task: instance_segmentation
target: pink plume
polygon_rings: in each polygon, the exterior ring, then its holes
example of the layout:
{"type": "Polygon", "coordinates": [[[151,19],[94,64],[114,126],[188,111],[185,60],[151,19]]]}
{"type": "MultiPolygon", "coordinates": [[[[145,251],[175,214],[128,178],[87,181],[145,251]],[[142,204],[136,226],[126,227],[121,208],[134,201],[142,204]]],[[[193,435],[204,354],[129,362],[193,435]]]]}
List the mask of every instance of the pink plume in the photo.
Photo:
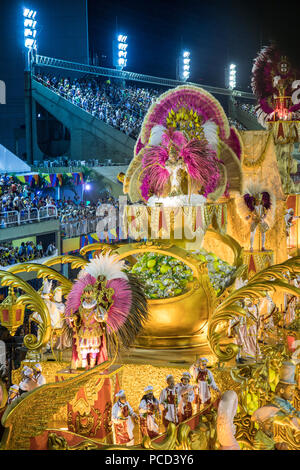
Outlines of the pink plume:
{"type": "Polygon", "coordinates": [[[113,300],[113,304],[109,310],[108,315],[108,319],[109,327],[115,331],[117,331],[125,322],[130,312],[131,307],[132,303],[132,292],[128,281],[121,279],[114,279],[107,282],[107,287],[113,288],[115,292],[112,298],[113,300]]]}
{"type": "Polygon", "coordinates": [[[219,173],[215,160],[215,156],[212,156],[206,143],[204,140],[193,139],[187,143],[185,147],[181,151],[181,155],[183,159],[187,166],[190,176],[204,186],[206,186],[211,178],[215,173],[219,173]]]}
{"type": "Polygon", "coordinates": [[[240,160],[241,158],[242,149],[241,147],[241,143],[236,130],[232,127],[230,129],[230,138],[225,141],[226,143],[233,151],[237,156],[240,160]]]}
{"type": "Polygon", "coordinates": [[[165,147],[157,146],[147,147],[144,153],[142,163],[143,168],[145,168],[144,175],[142,181],[141,190],[143,197],[147,200],[149,197],[149,193],[157,194],[158,195],[162,193],[164,186],[168,179],[169,173],[167,169],[163,168],[168,157],[168,152],[165,147]]]}

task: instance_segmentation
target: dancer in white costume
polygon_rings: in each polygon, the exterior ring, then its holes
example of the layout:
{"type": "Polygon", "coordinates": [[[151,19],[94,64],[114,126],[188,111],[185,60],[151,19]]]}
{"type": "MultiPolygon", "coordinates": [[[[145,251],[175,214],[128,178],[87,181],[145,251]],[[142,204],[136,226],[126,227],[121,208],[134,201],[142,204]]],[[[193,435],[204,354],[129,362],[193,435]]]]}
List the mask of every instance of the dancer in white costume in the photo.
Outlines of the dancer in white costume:
{"type": "Polygon", "coordinates": [[[207,364],[208,360],[204,357],[200,357],[196,362],[196,363],[191,366],[190,372],[196,382],[198,386],[198,394],[196,397],[196,401],[198,406],[208,404],[211,402],[211,395],[210,388],[218,392],[220,392],[215,382],[212,372],[207,368],[207,364]]]}
{"type": "Polygon", "coordinates": [[[160,416],[159,401],[154,397],[153,392],[153,386],[147,386],[144,390],[145,393],[141,400],[139,405],[140,425],[142,435],[146,435],[152,438],[156,437],[159,433],[159,423],[158,419],[160,416]]]}
{"type": "Polygon", "coordinates": [[[134,425],[133,419],[136,423],[138,421],[138,417],[126,399],[126,395],[124,390],[120,390],[116,395],[117,401],[112,408],[112,413],[113,435],[115,444],[122,444],[128,446],[134,445],[134,437],[133,433],[134,425]]]}
{"type": "Polygon", "coordinates": [[[174,378],[172,375],[167,375],[166,380],[168,385],[161,392],[160,396],[159,401],[163,408],[163,422],[166,429],[167,429],[169,422],[173,422],[174,424],[178,424],[178,393],[177,389],[175,385],[174,378]]]}

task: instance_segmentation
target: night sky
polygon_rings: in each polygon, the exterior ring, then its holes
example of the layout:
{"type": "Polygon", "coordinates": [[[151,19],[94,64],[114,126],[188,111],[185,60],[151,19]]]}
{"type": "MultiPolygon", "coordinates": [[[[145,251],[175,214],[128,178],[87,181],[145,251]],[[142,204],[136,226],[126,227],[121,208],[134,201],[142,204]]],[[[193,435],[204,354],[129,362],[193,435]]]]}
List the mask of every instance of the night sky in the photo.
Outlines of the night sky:
{"type": "MultiPolygon", "coordinates": [[[[191,51],[191,72],[190,81],[206,85],[225,87],[225,66],[233,61],[237,66],[237,89],[250,92],[251,69],[254,59],[262,46],[269,44],[271,39],[276,40],[295,65],[300,68],[298,32],[299,28],[299,20],[296,7],[290,1],[268,0],[236,1],[204,0],[150,0],[88,0],[89,49],[92,54],[98,54],[100,65],[112,67],[112,42],[117,32],[128,35],[128,65],[127,70],[152,75],[176,79],[176,59],[183,48],[191,51]]],[[[0,24],[1,35],[0,54],[0,79],[6,83],[7,104],[0,106],[0,142],[14,152],[14,129],[25,124],[24,105],[24,72],[25,56],[22,9],[25,7],[37,10],[38,29],[38,53],[42,55],[87,63],[86,0],[0,0],[1,7],[0,24]]],[[[64,74],[62,70],[52,70],[53,73],[64,74]]]]}
{"type": "Polygon", "coordinates": [[[101,65],[112,66],[111,42],[118,24],[118,31],[128,35],[128,70],[172,78],[176,77],[176,59],[180,51],[185,48],[191,51],[191,81],[224,87],[225,74],[224,70],[227,63],[234,62],[237,66],[237,88],[250,92],[250,76],[253,60],[263,45],[268,45],[271,39],[276,40],[293,58],[294,62],[299,62],[299,56],[297,43],[298,19],[289,2],[284,6],[282,1],[234,1],[196,1],[192,0],[172,1],[163,0],[141,1],[120,0],[116,1],[89,0],[89,29],[90,49],[100,55],[101,65]]]}

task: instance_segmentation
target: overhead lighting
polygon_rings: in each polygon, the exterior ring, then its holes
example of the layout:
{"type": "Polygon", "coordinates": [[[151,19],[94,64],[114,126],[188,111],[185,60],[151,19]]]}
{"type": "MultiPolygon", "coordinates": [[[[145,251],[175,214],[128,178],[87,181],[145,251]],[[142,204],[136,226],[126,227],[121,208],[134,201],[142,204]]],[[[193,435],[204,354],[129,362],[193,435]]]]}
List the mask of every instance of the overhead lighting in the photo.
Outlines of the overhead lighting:
{"type": "Polygon", "coordinates": [[[127,35],[122,34],[118,34],[117,36],[117,40],[114,40],[113,45],[113,62],[115,67],[119,69],[123,69],[127,64],[127,46],[128,48],[127,39],[127,35]]]}
{"type": "Polygon", "coordinates": [[[185,50],[183,51],[182,51],[180,56],[178,60],[177,71],[177,79],[181,81],[186,81],[190,76],[190,62],[191,64],[190,52],[186,50],[185,50]]]}
{"type": "Polygon", "coordinates": [[[24,44],[26,48],[33,49],[37,49],[37,43],[35,39],[36,37],[37,32],[36,28],[37,22],[35,18],[37,12],[34,10],[29,9],[24,7],[23,11],[24,21],[24,44]]]}

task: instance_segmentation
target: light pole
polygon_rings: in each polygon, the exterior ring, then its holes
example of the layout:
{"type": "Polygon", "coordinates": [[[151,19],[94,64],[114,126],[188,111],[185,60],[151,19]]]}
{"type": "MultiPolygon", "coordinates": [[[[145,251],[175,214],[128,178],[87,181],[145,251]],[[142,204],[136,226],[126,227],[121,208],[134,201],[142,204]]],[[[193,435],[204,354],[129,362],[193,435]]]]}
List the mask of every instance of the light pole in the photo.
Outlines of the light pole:
{"type": "Polygon", "coordinates": [[[23,8],[24,28],[24,45],[27,53],[25,59],[24,83],[25,85],[25,112],[26,134],[26,143],[27,161],[29,164],[33,164],[33,156],[34,152],[33,147],[33,114],[32,91],[32,67],[33,55],[37,49],[37,39],[36,41],[37,28],[36,11],[28,8],[23,8]]]}

